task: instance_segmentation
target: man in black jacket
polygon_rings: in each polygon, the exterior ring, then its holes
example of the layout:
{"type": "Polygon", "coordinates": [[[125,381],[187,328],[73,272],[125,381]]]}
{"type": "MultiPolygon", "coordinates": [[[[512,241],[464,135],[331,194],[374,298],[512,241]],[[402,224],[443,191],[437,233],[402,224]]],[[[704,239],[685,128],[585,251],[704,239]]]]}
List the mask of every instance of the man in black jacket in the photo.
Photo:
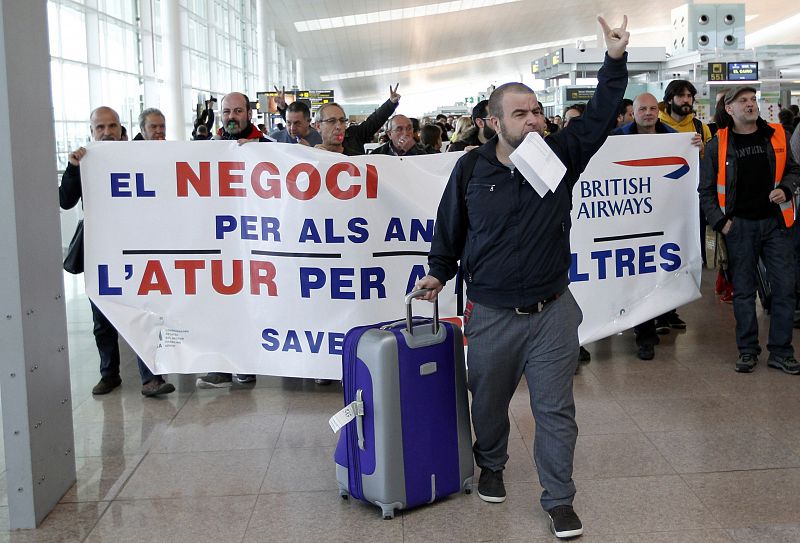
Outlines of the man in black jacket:
{"type": "Polygon", "coordinates": [[[342,107],[335,103],[325,104],[317,110],[315,118],[315,127],[322,137],[323,143],[316,146],[318,148],[351,156],[366,155],[364,144],[372,141],[373,137],[389,118],[397,108],[401,97],[397,92],[397,84],[393,89],[390,85],[390,97],[360,125],[351,125],[342,107]]]}
{"type": "Polygon", "coordinates": [[[451,144],[448,148],[448,152],[453,151],[457,151],[470,150],[466,148],[476,147],[481,145],[491,139],[496,133],[489,123],[487,109],[489,100],[483,100],[474,106],[471,115],[474,126],[470,128],[464,138],[451,144]]]}
{"type": "Polygon", "coordinates": [[[608,49],[603,68],[599,71],[597,89],[584,115],[544,140],[568,169],[557,189],[541,197],[514,167],[509,157],[530,132],[541,131],[546,120],[533,90],[520,83],[503,84],[491,94],[488,111],[498,136],[458,160],[440,202],[429,258],[429,274],[418,281],[415,288],[431,288],[425,298],[433,299],[461,267],[467,286],[468,303],[465,312],[465,333],[469,340],[468,384],[472,395],[472,416],[476,439],[473,450],[481,471],[477,493],[484,501],[498,503],[506,499],[502,473],[508,458],[509,403],[522,375],[526,375],[536,427],[534,458],[543,491],[540,502],[550,516],[553,533],[560,538],[580,536],[584,529],[572,506],[576,489],[571,475],[577,433],[572,381],[578,362],[578,328],[583,314],[567,288],[570,263],[571,189],[616,122],[617,110],[627,85],[626,48],[629,36],[626,17],[621,27],[613,30],[599,16],[608,49]],[[459,184],[465,161],[476,161],[465,187],[459,184]]]}
{"type": "MultiPolygon", "coordinates": [[[[100,368],[101,378],[92,391],[95,396],[109,393],[121,384],[120,371],[120,352],[118,342],[118,333],[112,324],[94,303],[90,301],[94,325],[93,330],[100,357],[100,368]]],[[[69,154],[67,167],[63,175],[59,190],[60,205],[62,209],[72,209],[82,197],[82,189],[79,163],[88,151],[83,146],[69,154]]],[[[100,107],[91,112],[90,118],[92,138],[96,141],[121,141],[121,126],[118,114],[112,108],[100,107]]],[[[142,385],[142,395],[153,396],[170,393],[175,390],[174,385],[168,383],[160,376],[153,374],[137,355],[137,359],[142,385]]]]}

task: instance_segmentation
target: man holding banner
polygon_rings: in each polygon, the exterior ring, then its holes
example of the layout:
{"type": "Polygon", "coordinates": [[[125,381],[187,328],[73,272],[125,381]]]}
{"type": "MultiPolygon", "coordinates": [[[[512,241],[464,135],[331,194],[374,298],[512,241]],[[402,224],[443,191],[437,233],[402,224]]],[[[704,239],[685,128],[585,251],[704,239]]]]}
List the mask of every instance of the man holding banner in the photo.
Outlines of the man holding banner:
{"type": "MultiPolygon", "coordinates": [[[[676,130],[659,120],[659,104],[655,96],[649,93],[643,93],[636,97],[632,104],[633,121],[616,128],[610,135],[656,134],[675,133],[676,130]]],[[[655,345],[660,342],[656,329],[656,319],[650,319],[634,327],[637,347],[637,357],[642,360],[652,360],[655,355],[655,345]]],[[[700,135],[695,133],[692,142],[700,150],[703,146],[703,141],[700,135]]]]}
{"type": "MultiPolygon", "coordinates": [[[[93,320],[93,331],[99,353],[101,380],[93,387],[92,394],[103,395],[111,392],[121,384],[120,365],[119,335],[115,327],[95,304],[90,301],[93,320]]],[[[60,205],[62,209],[72,209],[82,197],[80,162],[88,151],[83,146],[69,154],[69,163],[63,175],[59,190],[60,205]]],[[[122,137],[122,129],[118,114],[112,108],[100,106],[90,114],[90,125],[92,137],[95,141],[120,141],[122,137]]],[[[138,355],[137,362],[142,383],[142,394],[149,397],[172,393],[175,389],[174,385],[168,383],[160,376],[153,374],[138,355]]]]}
{"type": "Polygon", "coordinates": [[[756,366],[760,352],[755,306],[756,286],[756,268],[759,258],[763,260],[773,295],[768,342],[768,366],[792,374],[800,374],[800,364],[794,358],[792,339],[795,297],[794,251],[789,229],[794,222],[793,195],[800,182],[800,167],[788,151],[788,135],[780,124],[769,124],[760,117],[755,88],[750,86],[736,86],[727,91],[724,98],[725,110],[731,117],[731,125],[719,130],[707,146],[705,156],[701,164],[700,203],[710,225],[725,236],[728,249],[729,267],[733,285],[733,304],[736,323],[736,339],[739,355],[734,368],[739,373],[751,373],[756,366]]]}
{"type": "Polygon", "coordinates": [[[551,529],[559,539],[583,534],[582,524],[572,506],[576,490],[572,475],[574,451],[577,437],[572,381],[578,362],[578,328],[583,314],[568,289],[570,261],[571,195],[573,186],[616,122],[617,110],[627,84],[626,49],[628,41],[627,16],[620,28],[611,29],[602,17],[597,18],[604,31],[608,52],[598,76],[598,87],[583,116],[544,140],[549,149],[566,167],[566,173],[554,189],[540,196],[509,159],[530,132],[540,132],[546,120],[533,90],[518,82],[499,86],[490,97],[488,111],[497,136],[459,160],[441,198],[429,258],[429,274],[417,282],[415,287],[432,289],[425,298],[433,300],[461,266],[466,281],[468,302],[465,312],[465,333],[470,342],[468,382],[472,397],[472,416],[476,439],[473,450],[480,470],[478,497],[493,504],[506,501],[502,472],[508,459],[509,403],[522,375],[526,375],[536,427],[534,457],[543,491],[540,503],[551,519],[551,529]]]}

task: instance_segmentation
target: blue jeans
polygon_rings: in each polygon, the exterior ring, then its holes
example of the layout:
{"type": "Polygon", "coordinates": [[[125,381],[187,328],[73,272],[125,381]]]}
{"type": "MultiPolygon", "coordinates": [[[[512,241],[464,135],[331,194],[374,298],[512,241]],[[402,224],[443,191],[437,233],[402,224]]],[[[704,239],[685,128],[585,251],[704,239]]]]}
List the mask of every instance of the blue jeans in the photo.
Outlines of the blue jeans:
{"type": "MultiPolygon", "coordinates": [[[[101,377],[108,377],[119,376],[120,368],[120,353],[118,341],[119,337],[118,333],[114,326],[105,316],[94,303],[90,301],[93,319],[93,331],[100,358],[100,369],[101,377]]],[[[142,360],[137,355],[137,362],[142,384],[146,383],[153,379],[154,375],[142,360]]]]}
{"type": "Polygon", "coordinates": [[[782,357],[793,356],[792,337],[795,302],[795,257],[791,231],[780,224],[777,217],[767,219],[753,220],[735,217],[730,231],[726,236],[729,260],[729,272],[732,278],[733,290],[733,306],[736,323],[736,340],[740,354],[759,354],[761,350],[758,339],[758,326],[755,307],[757,282],[756,267],[760,256],[764,264],[772,293],[770,324],[767,348],[770,354],[782,357]]]}
{"type": "Polygon", "coordinates": [[[574,451],[578,432],[573,395],[573,378],[578,362],[578,327],[582,319],[582,312],[568,289],[562,296],[550,303],[539,314],[519,315],[512,309],[496,308],[474,303],[471,316],[465,324],[465,333],[469,341],[468,356],[468,384],[472,397],[472,420],[476,438],[473,450],[477,466],[495,471],[502,470],[508,459],[507,449],[510,426],[508,411],[511,398],[524,373],[527,381],[531,407],[536,424],[533,448],[540,483],[544,490],[540,499],[543,509],[549,510],[558,505],[571,504],[576,491],[572,475],[574,451]]]}

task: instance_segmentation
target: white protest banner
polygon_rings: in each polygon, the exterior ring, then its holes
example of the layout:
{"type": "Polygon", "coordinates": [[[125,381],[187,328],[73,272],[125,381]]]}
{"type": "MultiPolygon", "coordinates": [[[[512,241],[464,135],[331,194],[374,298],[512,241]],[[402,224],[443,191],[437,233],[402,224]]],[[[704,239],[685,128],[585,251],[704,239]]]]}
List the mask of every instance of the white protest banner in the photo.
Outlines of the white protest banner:
{"type": "Polygon", "coordinates": [[[571,290],[583,311],[584,319],[579,331],[581,343],[587,343],[627,329],[700,297],[701,258],[699,232],[698,164],[699,158],[697,148],[691,145],[692,133],[677,134],[611,136],[594,157],[573,188],[571,290]]]}
{"type": "MultiPolygon", "coordinates": [[[[202,372],[210,370],[303,377],[340,378],[342,340],[347,330],[356,325],[395,319],[404,316],[403,298],[410,285],[423,276],[439,198],[458,155],[422,156],[409,161],[386,156],[348,157],[296,144],[213,142],[107,142],[92,144],[81,164],[85,204],[86,291],[154,372],[202,372]]],[[[443,314],[455,314],[455,305],[442,302],[443,314]]],[[[418,302],[421,313],[432,311],[427,303],[418,302]]]]}
{"type": "MultiPolygon", "coordinates": [[[[104,142],[91,144],[81,164],[85,210],[86,292],[155,373],[190,373],[212,371],[339,379],[342,337],[353,326],[403,318],[402,297],[427,270],[426,260],[440,196],[459,153],[403,158],[379,156],[346,157],[299,145],[213,142],[104,142]]],[[[697,233],[696,150],[679,138],[629,136],[610,139],[575,186],[572,287],[586,315],[580,336],[586,341],[616,332],[698,296],[699,240],[697,233]],[[613,164],[662,157],[687,162],[690,171],[676,181],[666,177],[676,166],[613,164]],[[594,181],[614,179],[639,179],[640,194],[609,193],[594,181]],[[635,213],[630,211],[633,197],[643,199],[635,213]],[[622,235],[630,237],[613,242],[602,238],[622,235]],[[590,206],[582,217],[582,202],[590,206]]],[[[450,282],[441,296],[441,315],[455,315],[455,282],[450,282]]],[[[430,312],[428,304],[417,302],[416,314],[430,312]]]]}

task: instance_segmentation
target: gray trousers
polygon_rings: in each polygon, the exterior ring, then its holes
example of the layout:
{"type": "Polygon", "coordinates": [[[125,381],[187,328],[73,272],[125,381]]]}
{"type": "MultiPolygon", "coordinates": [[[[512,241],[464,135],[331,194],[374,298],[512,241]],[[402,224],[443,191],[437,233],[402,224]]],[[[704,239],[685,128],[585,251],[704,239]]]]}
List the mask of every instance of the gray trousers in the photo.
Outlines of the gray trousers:
{"type": "Polygon", "coordinates": [[[571,504],[576,491],[572,475],[574,451],[578,432],[573,395],[573,379],[578,361],[578,327],[582,319],[582,312],[568,289],[561,297],[547,305],[540,314],[519,315],[512,309],[495,308],[473,303],[471,316],[465,325],[465,334],[468,339],[468,383],[472,398],[471,413],[476,439],[473,449],[477,466],[495,471],[503,470],[508,458],[507,450],[510,427],[508,412],[510,401],[524,373],[528,384],[531,407],[536,424],[533,454],[543,492],[540,501],[546,511],[558,505],[571,504]]]}

